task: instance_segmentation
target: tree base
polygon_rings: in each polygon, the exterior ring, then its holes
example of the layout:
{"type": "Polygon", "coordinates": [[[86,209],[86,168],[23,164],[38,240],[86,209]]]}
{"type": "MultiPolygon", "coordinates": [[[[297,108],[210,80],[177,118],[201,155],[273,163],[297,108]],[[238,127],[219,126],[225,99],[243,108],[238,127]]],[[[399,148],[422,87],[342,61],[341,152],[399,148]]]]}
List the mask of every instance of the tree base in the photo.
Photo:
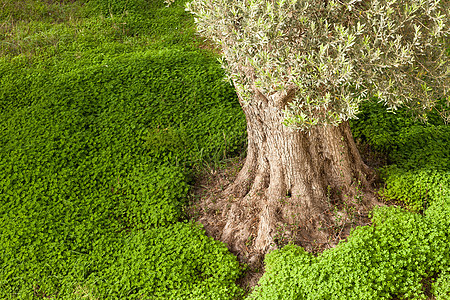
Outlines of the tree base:
{"type": "Polygon", "coordinates": [[[384,205],[377,201],[373,191],[363,191],[363,187],[356,184],[346,191],[353,191],[353,195],[347,198],[335,191],[330,190],[327,194],[327,206],[321,213],[304,213],[298,216],[298,208],[295,200],[290,197],[286,197],[279,202],[279,206],[274,208],[271,218],[264,218],[262,204],[267,203],[263,191],[259,195],[247,193],[244,197],[236,197],[236,186],[240,183],[236,182],[237,169],[242,169],[244,165],[244,159],[229,161],[226,168],[219,170],[212,170],[199,176],[193,191],[198,198],[188,209],[189,216],[204,225],[207,235],[226,243],[230,251],[235,254],[240,262],[249,265],[249,270],[246,277],[241,280],[241,286],[252,287],[256,284],[263,272],[263,259],[265,254],[271,250],[280,248],[289,243],[293,243],[303,247],[306,251],[316,254],[335,246],[342,240],[347,238],[352,228],[371,224],[367,213],[376,205],[384,205]],[[267,226],[268,236],[258,238],[264,243],[256,244],[260,231],[261,225],[267,226]],[[289,212],[297,215],[292,218],[285,217],[289,212]]]}
{"type": "Polygon", "coordinates": [[[348,121],[343,122],[337,126],[314,126],[307,131],[293,130],[283,125],[284,116],[273,97],[266,97],[255,88],[254,98],[250,103],[246,103],[238,96],[247,121],[247,156],[239,172],[232,183],[221,184],[222,190],[208,191],[210,195],[197,204],[201,206],[197,220],[204,225],[208,234],[227,244],[231,252],[235,253],[240,261],[247,263],[252,267],[260,267],[265,254],[288,243],[293,243],[301,246],[310,252],[318,252],[335,246],[339,241],[347,236],[352,227],[368,224],[367,214],[376,205],[381,205],[375,198],[372,184],[377,176],[363,161],[354,141],[348,121]]]}
{"type": "Polygon", "coordinates": [[[204,225],[208,234],[218,240],[223,241],[238,258],[252,267],[260,267],[265,254],[288,243],[293,243],[304,247],[307,251],[316,252],[333,247],[348,234],[351,228],[368,223],[367,213],[375,206],[380,204],[374,196],[372,184],[376,178],[375,174],[363,161],[354,141],[348,122],[343,122],[338,126],[315,126],[307,131],[291,130],[283,125],[284,116],[278,108],[273,106],[263,94],[257,92],[252,105],[245,105],[241,102],[247,121],[247,156],[242,167],[232,183],[221,184],[221,191],[209,191],[209,196],[201,201],[198,221],[204,225]]]}

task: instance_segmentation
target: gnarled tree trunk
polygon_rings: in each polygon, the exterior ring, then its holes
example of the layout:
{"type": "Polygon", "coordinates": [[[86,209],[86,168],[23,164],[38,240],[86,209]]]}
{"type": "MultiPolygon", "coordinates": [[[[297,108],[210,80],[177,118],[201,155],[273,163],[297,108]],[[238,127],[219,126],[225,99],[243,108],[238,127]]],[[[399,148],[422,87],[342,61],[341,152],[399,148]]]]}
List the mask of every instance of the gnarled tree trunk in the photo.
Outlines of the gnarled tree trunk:
{"type": "MultiPolygon", "coordinates": [[[[283,117],[281,110],[273,106],[265,96],[257,91],[255,100],[247,106],[241,104],[246,116],[248,137],[248,150],[245,163],[234,183],[224,192],[235,196],[223,211],[222,216],[225,220],[221,233],[221,240],[227,243],[234,252],[245,253],[249,256],[265,254],[269,249],[275,248],[281,237],[295,236],[308,240],[326,241],[328,237],[324,230],[326,225],[336,221],[331,218],[329,200],[354,198],[358,192],[357,181],[363,190],[370,191],[368,175],[372,176],[370,169],[364,164],[354,142],[348,122],[344,122],[337,126],[317,126],[306,132],[292,130],[282,125],[283,117]]],[[[367,199],[359,203],[369,208],[373,201],[367,199]]]]}

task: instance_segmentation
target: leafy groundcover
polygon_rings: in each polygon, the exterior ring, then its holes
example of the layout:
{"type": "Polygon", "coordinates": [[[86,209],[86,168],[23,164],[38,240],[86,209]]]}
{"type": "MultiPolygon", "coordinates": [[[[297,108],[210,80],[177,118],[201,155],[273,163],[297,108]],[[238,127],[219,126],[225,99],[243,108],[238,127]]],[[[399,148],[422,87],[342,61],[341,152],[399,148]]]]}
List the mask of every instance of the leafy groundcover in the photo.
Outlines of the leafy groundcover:
{"type": "MultiPolygon", "coordinates": [[[[223,72],[213,57],[202,51],[175,44],[170,47],[145,46],[147,39],[138,35],[143,30],[159,30],[159,25],[150,17],[163,11],[163,3],[157,6],[146,1],[136,1],[123,15],[123,10],[107,15],[101,12],[104,2],[65,2],[49,4],[30,0],[14,5],[9,2],[3,6],[18,14],[17,24],[7,23],[15,14],[2,15],[21,48],[2,48],[4,54],[0,62],[0,299],[234,299],[243,293],[234,283],[243,271],[236,258],[230,254],[225,245],[206,236],[199,225],[188,221],[182,211],[188,200],[192,166],[242,149],[245,139],[245,120],[232,87],[223,81],[223,72]],[[57,10],[68,15],[62,23],[48,16],[57,10]],[[17,12],[18,6],[36,18],[29,20],[17,12]],[[127,23],[124,28],[113,28],[120,23],[127,23]],[[28,38],[24,38],[24,28],[28,28],[28,38]]],[[[174,7],[165,14],[180,15],[181,7],[174,7]]]]}

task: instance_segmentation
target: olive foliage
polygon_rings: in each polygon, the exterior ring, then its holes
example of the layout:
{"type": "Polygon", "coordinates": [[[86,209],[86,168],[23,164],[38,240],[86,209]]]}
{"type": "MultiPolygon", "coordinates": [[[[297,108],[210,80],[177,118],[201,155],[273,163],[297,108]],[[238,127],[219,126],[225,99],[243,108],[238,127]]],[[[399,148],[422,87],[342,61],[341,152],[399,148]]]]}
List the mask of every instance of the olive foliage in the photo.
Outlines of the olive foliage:
{"type": "MultiPolygon", "coordinates": [[[[356,118],[361,102],[374,96],[390,110],[395,110],[400,107],[409,107],[419,118],[426,119],[426,112],[436,107],[436,100],[447,97],[449,82],[449,61],[445,51],[449,33],[450,7],[448,1],[431,0],[261,0],[193,0],[185,4],[185,10],[192,13],[199,34],[221,45],[223,55],[219,60],[226,73],[224,80],[233,83],[244,105],[248,105],[257,99],[254,94],[258,91],[265,95],[269,102],[284,113],[284,124],[294,129],[305,130],[314,125],[332,124],[336,125],[343,121],[356,118]]],[[[450,122],[450,116],[446,110],[450,101],[450,96],[444,106],[439,106],[440,114],[450,122]]]]}

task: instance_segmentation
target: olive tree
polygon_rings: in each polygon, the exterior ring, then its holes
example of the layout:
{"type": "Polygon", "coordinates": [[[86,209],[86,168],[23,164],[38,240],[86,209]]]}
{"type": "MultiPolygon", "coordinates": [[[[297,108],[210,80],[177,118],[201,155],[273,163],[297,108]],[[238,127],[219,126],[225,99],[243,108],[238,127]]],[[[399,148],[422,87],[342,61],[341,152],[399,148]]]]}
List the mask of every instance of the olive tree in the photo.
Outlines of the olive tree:
{"type": "MultiPolygon", "coordinates": [[[[436,101],[440,99],[448,102],[449,62],[445,51],[448,46],[450,1],[429,0],[193,0],[186,3],[186,10],[192,13],[199,33],[219,45],[222,51],[220,62],[226,73],[225,80],[234,85],[247,122],[248,144],[246,161],[235,181],[227,190],[237,196],[226,213],[226,221],[223,227],[222,239],[239,249],[251,234],[255,236],[254,245],[256,251],[264,254],[273,244],[278,225],[296,223],[308,229],[314,238],[320,237],[318,230],[322,221],[327,223],[327,197],[331,190],[336,197],[355,196],[356,183],[360,183],[366,192],[370,191],[374,173],[362,160],[351,133],[348,120],[356,117],[361,102],[372,99],[382,102],[390,110],[408,106],[418,117],[425,118],[430,109],[436,109],[436,101]]],[[[366,208],[374,203],[374,198],[365,197],[366,208]]]]}

